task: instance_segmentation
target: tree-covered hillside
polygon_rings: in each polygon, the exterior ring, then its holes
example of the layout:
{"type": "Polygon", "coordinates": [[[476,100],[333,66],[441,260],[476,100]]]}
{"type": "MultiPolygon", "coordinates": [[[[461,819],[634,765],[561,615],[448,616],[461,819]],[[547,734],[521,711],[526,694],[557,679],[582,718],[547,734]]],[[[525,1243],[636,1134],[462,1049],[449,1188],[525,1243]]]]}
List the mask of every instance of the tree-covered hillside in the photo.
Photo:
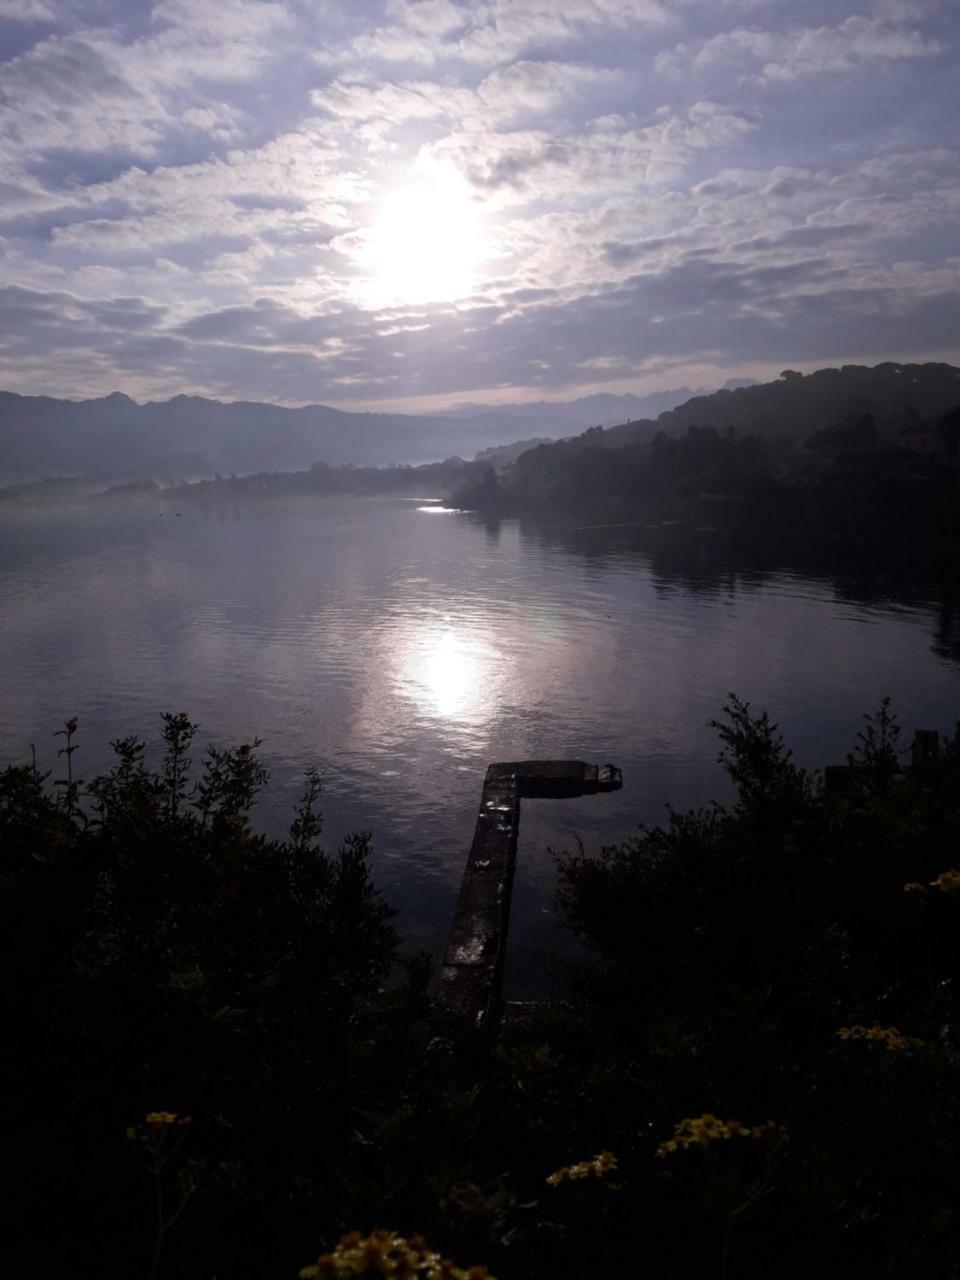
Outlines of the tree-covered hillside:
{"type": "MultiPolygon", "coordinates": [[[[891,362],[871,367],[847,365],[839,369],[827,368],[805,375],[786,369],[777,381],[695,397],[656,418],[656,430],[676,435],[693,426],[711,426],[721,429],[732,428],[739,434],[755,434],[767,437],[805,439],[812,432],[852,414],[870,413],[883,434],[898,432],[902,426],[938,417],[960,403],[960,369],[946,363],[900,364],[891,362]]],[[[646,424],[634,423],[606,431],[610,445],[635,439],[648,430],[646,424]]]]}
{"type": "Polygon", "coordinates": [[[729,391],[692,401],[651,423],[633,423],[606,430],[594,428],[575,438],[538,446],[519,455],[511,465],[465,475],[450,500],[459,506],[504,514],[527,514],[598,521],[680,522],[695,527],[722,528],[773,548],[788,541],[841,554],[858,544],[928,547],[955,543],[960,536],[960,371],[946,365],[827,369],[806,377],[788,372],[775,383],[729,391]]]}

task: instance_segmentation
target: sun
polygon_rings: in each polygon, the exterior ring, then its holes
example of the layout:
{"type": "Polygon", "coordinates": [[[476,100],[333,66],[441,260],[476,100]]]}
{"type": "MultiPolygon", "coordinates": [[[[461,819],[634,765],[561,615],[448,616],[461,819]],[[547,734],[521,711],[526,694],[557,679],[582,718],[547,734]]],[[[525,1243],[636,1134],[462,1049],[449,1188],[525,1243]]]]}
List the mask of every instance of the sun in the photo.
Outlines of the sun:
{"type": "Polygon", "coordinates": [[[404,305],[451,301],[468,295],[475,290],[481,260],[485,255],[484,232],[479,207],[465,179],[453,168],[436,165],[417,169],[407,182],[384,194],[368,239],[369,299],[374,306],[404,305]]]}

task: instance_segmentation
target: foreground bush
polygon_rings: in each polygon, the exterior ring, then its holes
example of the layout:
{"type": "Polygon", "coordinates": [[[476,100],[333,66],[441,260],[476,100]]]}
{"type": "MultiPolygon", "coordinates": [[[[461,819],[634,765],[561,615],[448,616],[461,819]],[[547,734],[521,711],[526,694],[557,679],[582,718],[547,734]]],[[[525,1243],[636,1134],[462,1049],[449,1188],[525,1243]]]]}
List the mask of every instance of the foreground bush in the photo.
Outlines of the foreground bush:
{"type": "Polygon", "coordinates": [[[956,1188],[960,1171],[960,897],[956,867],[960,850],[960,739],[955,734],[936,761],[912,770],[889,702],[867,718],[839,791],[825,792],[820,778],[797,767],[771,721],[734,698],[718,724],[722,760],[737,790],[734,804],[681,815],[593,858],[578,852],[561,857],[562,895],[571,926],[589,943],[597,961],[572,989],[589,1012],[594,1059],[609,1064],[602,1105],[621,1109],[619,1125],[638,1161],[645,1162],[655,1138],[661,1140],[658,1181],[646,1183],[661,1231],[683,1205],[664,1241],[669,1274],[715,1274],[722,1257],[730,1275],[804,1274],[820,1256],[846,1275],[953,1275],[960,1241],[956,1188]],[[777,1149],[776,1168],[762,1169],[746,1142],[687,1118],[705,1112],[774,1122],[791,1140],[777,1149]]]}
{"type": "Polygon", "coordinates": [[[768,717],[732,698],[715,730],[737,796],[590,855],[560,854],[561,900],[592,961],[563,978],[564,1005],[533,1029],[443,1057],[430,1052],[423,1031],[423,967],[389,985],[397,943],[365,869],[366,837],[356,837],[332,858],[318,849],[317,782],[311,779],[287,841],[268,841],[249,830],[249,807],[264,778],[253,745],[208,754],[194,783],[188,759],[194,728],[182,717],[166,717],[161,769],[148,770],[138,741],[118,742],[116,769],[86,785],[74,778],[74,723],[64,729],[63,778],[51,781],[29,765],[0,776],[4,901],[7,1124],[19,1245],[54,1239],[60,1266],[79,1276],[214,1278],[458,1272],[444,1257],[481,1260],[502,1280],[617,1280],[651,1270],[661,1280],[829,1276],[960,1276],[960,1042],[960,735],[924,767],[910,768],[888,703],[864,723],[839,791],[797,767],[768,717]]]}
{"type": "Polygon", "coordinates": [[[352,1136],[354,1110],[381,1088],[380,1056],[392,1053],[401,1064],[410,991],[383,989],[395,959],[396,939],[367,873],[368,836],[353,836],[335,856],[319,850],[318,780],[311,775],[287,841],[269,840],[251,831],[247,815],[267,775],[256,759],[256,744],[207,752],[195,780],[190,758],[195,729],[184,715],[163,717],[164,754],[158,771],[146,766],[143,743],[132,738],[115,743],[116,766],[85,784],[76,777],[76,721],[63,730],[62,777],[52,781],[33,764],[0,775],[3,906],[6,1124],[20,1242],[54,1238],[62,1264],[71,1274],[133,1277],[145,1274],[160,1236],[164,1275],[252,1275],[295,1273],[299,1237],[313,1240],[325,1216],[334,1234],[343,1229],[338,1164],[352,1136]],[[160,1151],[167,1128],[156,1117],[192,1117],[160,1151]],[[148,1142],[123,1142],[140,1122],[148,1142]]]}

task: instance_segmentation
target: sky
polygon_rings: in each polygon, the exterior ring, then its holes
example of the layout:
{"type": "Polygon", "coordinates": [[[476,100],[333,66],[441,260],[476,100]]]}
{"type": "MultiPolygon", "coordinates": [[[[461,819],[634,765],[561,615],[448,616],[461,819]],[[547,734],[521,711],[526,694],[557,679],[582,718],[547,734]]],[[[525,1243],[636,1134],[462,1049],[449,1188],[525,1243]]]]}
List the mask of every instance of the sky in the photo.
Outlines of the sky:
{"type": "Polygon", "coordinates": [[[776,377],[781,369],[898,360],[960,360],[960,1],[948,0],[210,0],[0,0],[0,388],[78,398],[120,390],[142,401],[184,394],[375,409],[438,410],[459,403],[567,399],[589,392],[719,386],[731,376],[776,377]]]}

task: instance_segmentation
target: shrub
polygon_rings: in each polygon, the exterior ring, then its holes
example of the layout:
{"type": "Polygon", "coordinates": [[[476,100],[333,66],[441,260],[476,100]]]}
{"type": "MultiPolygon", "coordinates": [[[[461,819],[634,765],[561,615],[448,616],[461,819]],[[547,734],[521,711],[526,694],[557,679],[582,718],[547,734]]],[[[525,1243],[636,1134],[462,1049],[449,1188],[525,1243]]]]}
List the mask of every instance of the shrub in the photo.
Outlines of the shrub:
{"type": "Polygon", "coordinates": [[[340,1155],[351,1142],[356,1108],[385,1091],[381,1054],[403,1059],[405,1028],[417,997],[409,986],[384,987],[398,956],[388,908],[374,892],[367,865],[369,835],[352,835],[333,856],[320,849],[319,778],[311,773],[287,840],[270,840],[250,829],[250,810],[267,776],[253,742],[227,750],[210,747],[194,777],[191,758],[196,729],[185,715],[166,715],[160,767],[147,766],[143,741],[130,737],[114,743],[116,765],[87,784],[76,776],[76,720],[64,727],[63,777],[52,780],[33,763],[0,774],[0,833],[4,902],[7,1126],[18,1182],[15,1219],[27,1240],[54,1236],[87,1274],[144,1275],[155,1228],[149,1181],[132,1168],[122,1135],[146,1114],[189,1114],[194,1120],[185,1139],[197,1192],[165,1247],[169,1274],[208,1275],[292,1274],[326,1220],[334,1237],[343,1228],[340,1155]]]}

